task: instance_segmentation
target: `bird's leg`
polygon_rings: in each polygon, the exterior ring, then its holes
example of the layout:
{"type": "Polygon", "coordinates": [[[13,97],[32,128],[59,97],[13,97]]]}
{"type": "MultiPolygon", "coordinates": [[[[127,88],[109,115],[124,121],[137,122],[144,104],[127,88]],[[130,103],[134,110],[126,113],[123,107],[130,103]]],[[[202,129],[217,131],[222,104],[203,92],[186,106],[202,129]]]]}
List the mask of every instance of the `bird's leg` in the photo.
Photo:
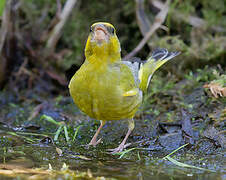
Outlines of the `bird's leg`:
{"type": "Polygon", "coordinates": [[[135,126],[134,121],[133,119],[129,119],[128,122],[128,129],[127,133],[125,137],[121,143],[117,148],[113,149],[109,149],[107,150],[111,151],[112,154],[119,152],[120,152],[126,147],[128,146],[126,145],[125,144],[128,138],[135,126]]]}
{"type": "Polygon", "coordinates": [[[101,123],[98,129],[93,137],[88,145],[92,145],[95,146],[101,142],[101,137],[98,141],[97,138],[97,137],[100,131],[104,125],[105,123],[106,122],[101,120],[101,123]]]}

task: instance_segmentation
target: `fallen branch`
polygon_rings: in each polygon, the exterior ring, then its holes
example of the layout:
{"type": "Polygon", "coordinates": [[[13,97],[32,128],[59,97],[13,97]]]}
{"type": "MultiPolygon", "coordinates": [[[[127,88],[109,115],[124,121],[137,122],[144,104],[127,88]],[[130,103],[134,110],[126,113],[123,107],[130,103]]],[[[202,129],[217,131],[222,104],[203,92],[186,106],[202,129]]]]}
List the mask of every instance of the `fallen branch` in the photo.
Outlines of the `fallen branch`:
{"type": "Polygon", "coordinates": [[[70,14],[71,14],[72,10],[75,5],[77,1],[78,0],[67,0],[65,4],[61,14],[59,16],[59,21],[55,26],[52,31],[50,36],[47,42],[46,49],[48,53],[48,55],[52,53],[55,49],[55,47],[61,35],[63,27],[68,19],[70,14]]]}
{"type": "Polygon", "coordinates": [[[151,26],[149,31],[146,33],[144,37],[132,52],[131,52],[123,58],[123,60],[127,60],[136,55],[144,46],[156,30],[160,28],[163,23],[164,22],[168,12],[168,7],[169,1],[166,1],[165,5],[164,3],[164,8],[162,8],[160,12],[156,15],[153,25],[151,26]]]}

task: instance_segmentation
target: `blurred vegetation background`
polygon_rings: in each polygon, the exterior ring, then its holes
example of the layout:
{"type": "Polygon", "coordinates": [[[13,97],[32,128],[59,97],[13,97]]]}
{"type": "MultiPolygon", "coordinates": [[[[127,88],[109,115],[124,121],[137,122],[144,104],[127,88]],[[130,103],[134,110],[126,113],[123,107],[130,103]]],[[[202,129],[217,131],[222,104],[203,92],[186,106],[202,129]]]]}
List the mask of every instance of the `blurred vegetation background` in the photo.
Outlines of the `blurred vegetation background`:
{"type": "MultiPolygon", "coordinates": [[[[209,173],[199,171],[185,171],[181,168],[174,170],[168,162],[163,166],[163,155],[175,149],[180,149],[185,143],[189,143],[187,154],[178,154],[176,158],[181,161],[179,166],[186,167],[183,162],[214,170],[223,174],[217,179],[225,178],[225,173],[223,161],[226,142],[225,135],[226,112],[226,0],[0,0],[0,137],[2,168],[9,174],[5,161],[15,174],[15,166],[10,165],[21,162],[24,168],[27,159],[32,161],[35,167],[47,169],[52,164],[54,169],[64,163],[80,171],[85,167],[85,172],[94,169],[103,174],[109,173],[112,178],[114,172],[118,177],[123,178],[120,174],[126,172],[125,180],[134,170],[136,178],[142,179],[142,169],[147,169],[148,177],[156,174],[160,179],[165,171],[170,175],[168,179],[176,178],[191,176],[201,179],[209,178],[209,173]],[[181,51],[180,55],[168,62],[156,72],[152,79],[148,93],[144,97],[143,104],[135,116],[136,126],[132,136],[132,146],[137,147],[137,151],[133,148],[128,151],[130,160],[117,162],[102,149],[114,148],[122,139],[127,129],[127,123],[111,122],[102,131],[103,143],[100,147],[89,150],[85,148],[91,137],[99,126],[99,121],[90,121],[86,115],[79,112],[69,95],[68,84],[72,76],[85,60],[84,53],[85,44],[92,24],[99,21],[111,22],[115,27],[121,44],[121,50],[123,60],[133,56],[146,60],[155,48],[166,48],[170,51],[181,51]],[[129,161],[134,165],[125,168],[129,161]],[[129,154],[134,149],[134,157],[129,154]],[[106,164],[110,157],[110,166],[106,164]],[[86,161],[78,162],[79,158],[86,161]],[[143,152],[143,147],[148,149],[143,152]],[[62,158],[56,158],[63,154],[62,158]],[[109,169],[112,165],[113,171],[109,169]]],[[[32,164],[32,177],[35,177],[32,164]]],[[[213,177],[217,177],[214,172],[213,177]]]]}
{"type": "MultiPolygon", "coordinates": [[[[50,92],[53,94],[65,92],[67,95],[67,85],[71,77],[74,73],[84,61],[84,49],[89,30],[91,24],[98,21],[106,21],[111,23],[116,27],[118,36],[122,47],[122,57],[124,57],[134,49],[138,45],[148,32],[156,20],[157,15],[163,8],[166,1],[156,0],[116,0],[112,1],[102,0],[33,0],[0,0],[1,27],[0,32],[0,88],[14,90],[19,93],[21,90],[34,88],[37,92],[50,92]],[[56,33],[58,27],[61,26],[60,30],[56,33]]],[[[166,48],[172,51],[182,51],[181,55],[175,60],[165,66],[162,71],[166,73],[169,72],[175,75],[179,80],[187,72],[194,71],[199,68],[203,69],[206,65],[218,67],[218,71],[224,72],[226,63],[225,57],[226,53],[226,1],[222,0],[214,0],[210,1],[202,0],[174,0],[168,2],[167,9],[168,7],[167,15],[160,27],[151,36],[140,51],[135,56],[139,57],[144,60],[147,59],[151,51],[157,47],[166,48]]]]}

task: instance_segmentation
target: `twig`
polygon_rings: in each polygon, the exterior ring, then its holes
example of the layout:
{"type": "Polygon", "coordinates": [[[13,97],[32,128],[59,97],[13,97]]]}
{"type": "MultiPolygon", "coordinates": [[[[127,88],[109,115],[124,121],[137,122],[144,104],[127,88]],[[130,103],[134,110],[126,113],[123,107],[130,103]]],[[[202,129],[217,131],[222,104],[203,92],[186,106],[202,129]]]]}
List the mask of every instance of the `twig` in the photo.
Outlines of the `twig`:
{"type": "Polygon", "coordinates": [[[147,16],[144,9],[144,0],[136,0],[136,16],[138,25],[143,36],[145,36],[145,34],[147,34],[149,30],[151,25],[150,21],[147,16]]]}
{"type": "Polygon", "coordinates": [[[155,20],[153,24],[150,28],[150,30],[146,33],[144,37],[132,52],[131,52],[123,58],[123,60],[127,60],[134,56],[140,51],[150,38],[157,29],[161,27],[162,23],[164,22],[168,12],[168,5],[170,1],[171,0],[169,0],[164,4],[164,8],[162,8],[160,12],[156,15],[155,20]]]}
{"type": "Polygon", "coordinates": [[[62,11],[62,7],[61,0],[57,0],[57,14],[59,17],[62,11]]]}
{"type": "Polygon", "coordinates": [[[68,19],[70,14],[71,14],[72,10],[75,5],[77,1],[78,0],[67,0],[64,6],[62,13],[60,15],[60,19],[59,21],[53,29],[51,34],[47,42],[46,48],[48,53],[49,54],[53,52],[58,41],[61,35],[63,27],[68,19]]]}
{"type": "Polygon", "coordinates": [[[30,121],[37,116],[44,107],[45,103],[46,102],[44,102],[40,104],[35,107],[32,112],[28,119],[28,121],[30,121]]]}
{"type": "MultiPolygon", "coordinates": [[[[188,16],[181,13],[175,9],[172,12],[174,18],[185,22],[188,23],[194,27],[200,28],[207,27],[208,25],[208,23],[204,20],[198,17],[194,16],[188,16]]],[[[150,3],[152,3],[156,8],[160,9],[160,10],[164,8],[164,4],[160,1],[155,0],[151,0],[150,3]]],[[[218,26],[210,26],[211,29],[217,32],[226,32],[225,28],[218,26]]]]}

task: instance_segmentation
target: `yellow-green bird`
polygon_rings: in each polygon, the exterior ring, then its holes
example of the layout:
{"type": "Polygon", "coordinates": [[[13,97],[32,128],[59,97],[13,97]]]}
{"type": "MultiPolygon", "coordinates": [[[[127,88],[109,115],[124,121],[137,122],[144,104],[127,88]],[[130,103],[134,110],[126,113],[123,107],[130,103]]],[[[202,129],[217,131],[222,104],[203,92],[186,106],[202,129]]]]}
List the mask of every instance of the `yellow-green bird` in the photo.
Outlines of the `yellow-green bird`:
{"type": "Polygon", "coordinates": [[[100,120],[101,124],[89,144],[95,146],[100,143],[101,139],[97,140],[97,137],[101,129],[107,121],[116,120],[121,120],[123,119],[128,120],[128,131],[124,139],[118,147],[112,150],[112,153],[114,153],[122,151],[128,138],[135,126],[133,118],[142,102],[143,93],[146,92],[153,74],[157,69],[169,60],[179,54],[179,52],[169,52],[165,49],[156,49],[148,60],[142,63],[126,61],[121,61],[120,47],[120,43],[116,35],[116,30],[110,23],[102,22],[92,24],[85,49],[85,55],[86,59],[84,63],[72,78],[69,84],[69,90],[74,102],[79,108],[83,112],[92,118],[100,120]]]}

